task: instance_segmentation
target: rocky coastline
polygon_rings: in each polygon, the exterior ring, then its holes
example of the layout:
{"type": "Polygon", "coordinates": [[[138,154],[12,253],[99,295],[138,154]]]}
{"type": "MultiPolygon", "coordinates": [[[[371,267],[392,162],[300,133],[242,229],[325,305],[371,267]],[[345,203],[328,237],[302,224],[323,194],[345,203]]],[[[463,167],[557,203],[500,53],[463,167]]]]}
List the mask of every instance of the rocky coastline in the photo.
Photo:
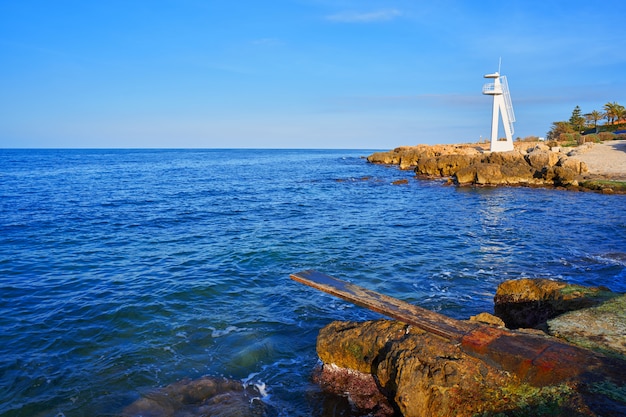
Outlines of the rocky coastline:
{"type": "Polygon", "coordinates": [[[386,152],[376,152],[366,158],[370,163],[390,165],[396,165],[403,170],[413,170],[418,178],[445,178],[448,182],[463,186],[501,186],[556,187],[582,191],[596,191],[606,193],[626,193],[626,182],[589,172],[587,165],[580,157],[595,145],[590,142],[571,149],[560,146],[549,146],[542,142],[517,142],[514,150],[507,152],[489,152],[486,144],[436,145],[423,145],[399,147],[386,152]]]}
{"type": "MultiPolygon", "coordinates": [[[[549,368],[549,358],[544,365],[546,373],[563,375],[546,384],[520,377],[526,370],[509,372],[491,360],[483,360],[467,353],[460,345],[398,321],[382,320],[363,322],[332,322],[318,334],[317,351],[322,363],[315,375],[315,380],[327,392],[346,397],[362,415],[419,417],[424,416],[585,416],[626,415],[626,295],[612,292],[605,288],[589,288],[546,279],[521,279],[503,282],[498,288],[494,300],[495,314],[483,313],[469,319],[485,324],[495,336],[500,332],[534,338],[548,346],[553,342],[573,347],[577,353],[570,358],[557,358],[583,370],[579,372],[549,368]],[[581,367],[580,362],[605,364],[600,366],[581,367]]],[[[521,348],[520,356],[529,354],[521,348]]]]}

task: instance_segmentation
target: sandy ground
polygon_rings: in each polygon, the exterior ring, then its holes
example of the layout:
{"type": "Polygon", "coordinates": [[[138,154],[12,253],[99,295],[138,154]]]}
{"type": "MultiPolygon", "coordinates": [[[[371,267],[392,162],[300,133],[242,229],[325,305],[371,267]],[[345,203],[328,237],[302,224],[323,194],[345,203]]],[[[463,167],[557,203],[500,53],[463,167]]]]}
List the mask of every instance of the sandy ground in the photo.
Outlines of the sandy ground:
{"type": "Polygon", "coordinates": [[[612,179],[626,180],[626,140],[617,140],[594,144],[591,149],[583,153],[576,155],[575,158],[585,162],[589,170],[589,174],[595,176],[605,176],[612,179]]]}

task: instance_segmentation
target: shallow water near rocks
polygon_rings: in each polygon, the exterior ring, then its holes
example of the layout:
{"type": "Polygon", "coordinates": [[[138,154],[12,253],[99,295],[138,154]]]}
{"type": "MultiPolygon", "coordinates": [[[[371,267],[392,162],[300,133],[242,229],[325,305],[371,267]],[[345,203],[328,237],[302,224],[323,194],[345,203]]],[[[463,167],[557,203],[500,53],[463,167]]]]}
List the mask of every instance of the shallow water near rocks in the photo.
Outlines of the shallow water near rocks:
{"type": "Polygon", "coordinates": [[[291,281],[288,274],[311,268],[457,318],[493,310],[493,296],[500,281],[523,277],[543,277],[626,292],[626,196],[518,188],[457,188],[434,181],[415,181],[411,172],[367,163],[363,157],[372,151],[338,150],[0,150],[0,399],[0,416],[118,416],[124,408],[152,390],[186,379],[223,376],[262,387],[273,416],[322,416],[340,415],[309,379],[316,362],[315,343],[318,330],[332,320],[366,320],[380,316],[291,281]],[[407,184],[391,185],[397,179],[409,179],[407,184]]]}

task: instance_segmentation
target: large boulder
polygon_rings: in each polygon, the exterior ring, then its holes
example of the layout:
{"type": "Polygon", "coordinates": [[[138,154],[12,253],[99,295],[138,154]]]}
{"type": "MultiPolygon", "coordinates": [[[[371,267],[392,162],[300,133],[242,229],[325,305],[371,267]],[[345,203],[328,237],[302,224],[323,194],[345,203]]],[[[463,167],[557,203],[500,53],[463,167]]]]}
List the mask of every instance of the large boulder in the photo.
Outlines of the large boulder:
{"type": "Polygon", "coordinates": [[[434,157],[421,158],[417,161],[417,165],[415,169],[416,174],[421,175],[443,177],[449,177],[455,174],[460,169],[468,167],[475,161],[475,157],[472,155],[460,154],[447,154],[434,157]]]}
{"type": "Polygon", "coordinates": [[[475,184],[477,180],[477,170],[476,165],[472,165],[467,167],[459,169],[454,176],[457,184],[464,185],[475,184]]]}
{"type": "Polygon", "coordinates": [[[481,159],[481,162],[485,163],[489,163],[503,165],[519,164],[520,163],[526,164],[524,156],[521,152],[517,151],[510,151],[506,152],[493,152],[484,154],[481,159]]]}
{"type": "Polygon", "coordinates": [[[440,170],[440,175],[446,177],[454,175],[459,169],[464,168],[472,164],[475,159],[473,155],[459,154],[450,154],[439,157],[438,162],[438,166],[440,170]]]}
{"type": "Polygon", "coordinates": [[[399,162],[398,162],[400,169],[405,170],[409,169],[417,165],[418,161],[423,157],[423,153],[418,149],[410,149],[401,153],[399,158],[399,162]]]}
{"type": "Polygon", "coordinates": [[[546,409],[557,410],[553,415],[566,416],[595,415],[583,402],[578,393],[566,384],[543,387],[532,387],[520,382],[515,375],[498,369],[483,361],[465,353],[459,345],[400,322],[380,320],[362,323],[348,322],[333,322],[321,330],[318,337],[318,354],[324,364],[319,372],[327,390],[348,395],[354,405],[368,415],[379,416],[395,416],[394,409],[405,417],[499,415],[536,415],[546,409]],[[379,406],[367,401],[367,397],[372,391],[372,381],[386,400],[379,406]],[[351,381],[346,375],[354,376],[357,382],[351,381]]]}
{"type": "Polygon", "coordinates": [[[506,184],[508,181],[504,176],[502,172],[502,166],[498,164],[488,163],[475,164],[476,168],[476,184],[481,185],[495,185],[506,184]]]}
{"type": "Polygon", "coordinates": [[[621,295],[597,306],[568,312],[548,321],[548,327],[549,333],[575,344],[608,354],[618,354],[626,359],[626,295],[621,295]]]}
{"type": "Polygon", "coordinates": [[[535,183],[535,175],[536,171],[534,169],[524,162],[523,158],[514,160],[507,164],[502,165],[501,171],[503,176],[507,179],[507,183],[514,185],[524,184],[535,183]]]}
{"type": "Polygon", "coordinates": [[[400,153],[394,152],[375,152],[367,157],[368,162],[372,163],[388,165],[394,165],[399,163],[400,159],[400,153]]]}
{"type": "Polygon", "coordinates": [[[531,167],[537,170],[541,170],[545,167],[551,167],[557,164],[559,160],[559,154],[548,150],[535,150],[525,155],[525,159],[531,167]]]}
{"type": "Polygon", "coordinates": [[[570,186],[570,185],[574,186],[578,185],[577,177],[577,173],[573,170],[569,168],[561,166],[554,166],[554,184],[558,186],[570,186]]]}
{"type": "Polygon", "coordinates": [[[574,158],[567,157],[562,155],[559,159],[557,165],[571,170],[577,175],[582,174],[588,172],[588,167],[584,162],[574,158]]]}
{"type": "Polygon", "coordinates": [[[417,175],[434,176],[439,176],[438,162],[436,157],[429,157],[425,158],[421,158],[417,163],[417,165],[414,171],[417,175]]]}
{"type": "Polygon", "coordinates": [[[597,305],[618,295],[603,287],[587,287],[546,279],[524,279],[506,281],[498,286],[494,300],[495,315],[501,318],[509,329],[543,327],[548,320],[567,312],[597,305]]]}

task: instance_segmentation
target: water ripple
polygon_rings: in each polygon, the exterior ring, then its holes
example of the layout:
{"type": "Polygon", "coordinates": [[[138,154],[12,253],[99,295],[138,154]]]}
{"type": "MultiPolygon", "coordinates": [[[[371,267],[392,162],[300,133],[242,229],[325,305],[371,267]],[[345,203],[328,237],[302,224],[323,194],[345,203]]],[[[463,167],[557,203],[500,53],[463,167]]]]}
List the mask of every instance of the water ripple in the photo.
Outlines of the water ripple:
{"type": "Polygon", "coordinates": [[[362,320],[380,316],[294,283],[287,278],[291,272],[313,268],[461,319],[482,311],[490,311],[496,286],[506,278],[545,277],[626,291],[626,232],[624,197],[545,190],[504,188],[462,189],[412,179],[411,173],[365,163],[358,151],[234,150],[0,150],[0,337],[0,416],[114,415],[145,392],[184,378],[217,375],[263,383],[278,415],[321,415],[321,399],[308,378],[316,362],[315,341],[318,330],[333,319],[362,320]],[[390,185],[398,177],[410,180],[406,186],[390,185]]]}

